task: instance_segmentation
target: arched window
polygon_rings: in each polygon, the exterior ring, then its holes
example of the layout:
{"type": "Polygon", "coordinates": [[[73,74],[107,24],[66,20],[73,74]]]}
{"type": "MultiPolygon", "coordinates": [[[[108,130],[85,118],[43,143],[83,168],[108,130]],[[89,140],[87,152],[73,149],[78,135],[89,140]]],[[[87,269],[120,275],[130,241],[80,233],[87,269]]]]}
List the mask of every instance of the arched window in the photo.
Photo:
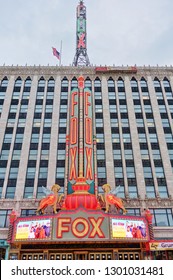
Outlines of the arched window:
{"type": "Polygon", "coordinates": [[[0,85],[0,92],[6,92],[7,87],[8,85],[8,81],[7,77],[4,77],[0,85]]]}
{"type": "Polygon", "coordinates": [[[91,90],[92,90],[92,83],[89,77],[87,77],[85,81],[85,87],[91,90]]]}
{"type": "Polygon", "coordinates": [[[158,78],[156,77],[155,77],[154,81],[154,85],[155,89],[156,87],[160,87],[160,82],[158,78]]]}
{"type": "Polygon", "coordinates": [[[38,87],[44,87],[45,85],[45,79],[42,77],[41,77],[38,83],[38,87]]]}
{"type": "Polygon", "coordinates": [[[20,77],[18,77],[15,82],[15,87],[21,87],[22,83],[22,81],[20,77]]]}
{"type": "Polygon", "coordinates": [[[124,87],[124,82],[122,78],[121,77],[119,78],[118,79],[117,83],[118,87],[124,87]]]}
{"type": "Polygon", "coordinates": [[[75,89],[73,88],[78,88],[78,82],[76,78],[77,77],[73,77],[72,81],[71,82],[71,90],[75,89]]]}
{"type": "Polygon", "coordinates": [[[48,92],[54,92],[55,82],[55,81],[52,76],[48,81],[47,93],[48,92]]]}
{"type": "Polygon", "coordinates": [[[54,87],[55,85],[55,81],[53,77],[51,77],[48,81],[48,87],[54,87]]]}
{"type": "Polygon", "coordinates": [[[144,96],[148,96],[148,85],[146,80],[143,76],[140,81],[140,84],[143,97],[144,96]]]}
{"type": "Polygon", "coordinates": [[[31,87],[32,82],[30,77],[27,77],[26,81],[25,79],[25,83],[24,87],[31,87]]]}

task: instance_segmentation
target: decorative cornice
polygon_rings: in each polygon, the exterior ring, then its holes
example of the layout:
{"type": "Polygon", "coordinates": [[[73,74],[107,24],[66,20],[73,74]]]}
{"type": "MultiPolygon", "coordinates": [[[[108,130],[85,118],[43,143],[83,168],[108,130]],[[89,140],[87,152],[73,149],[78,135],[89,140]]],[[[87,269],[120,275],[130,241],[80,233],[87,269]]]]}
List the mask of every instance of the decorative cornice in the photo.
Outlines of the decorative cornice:
{"type": "Polygon", "coordinates": [[[95,68],[97,66],[85,67],[60,66],[23,66],[10,66],[0,66],[0,80],[5,76],[9,76],[13,75],[16,77],[21,76],[25,80],[29,75],[31,78],[35,75],[47,77],[49,79],[52,75],[55,79],[59,75],[62,79],[65,75],[71,78],[76,75],[78,76],[82,74],[85,79],[88,75],[94,79],[98,77],[101,79],[103,75],[109,78],[111,75],[116,81],[120,76],[123,77],[128,76],[132,78],[134,76],[140,80],[143,76],[151,76],[153,80],[156,76],[162,80],[166,75],[168,78],[173,75],[173,66],[155,66],[157,67],[149,66],[137,67],[137,74],[122,73],[122,70],[126,70],[129,66],[111,66],[111,69],[115,69],[117,73],[96,73],[95,68]]]}
{"type": "MultiPolygon", "coordinates": [[[[158,198],[154,199],[146,198],[142,200],[143,199],[135,199],[125,198],[127,199],[123,199],[125,207],[128,208],[153,208],[165,208],[170,207],[168,208],[173,208],[173,199],[171,198],[164,199],[158,198]]],[[[17,206],[19,208],[16,210],[23,209],[36,209],[40,200],[41,199],[32,199],[18,200],[0,199],[0,209],[16,209],[17,206]]]]}

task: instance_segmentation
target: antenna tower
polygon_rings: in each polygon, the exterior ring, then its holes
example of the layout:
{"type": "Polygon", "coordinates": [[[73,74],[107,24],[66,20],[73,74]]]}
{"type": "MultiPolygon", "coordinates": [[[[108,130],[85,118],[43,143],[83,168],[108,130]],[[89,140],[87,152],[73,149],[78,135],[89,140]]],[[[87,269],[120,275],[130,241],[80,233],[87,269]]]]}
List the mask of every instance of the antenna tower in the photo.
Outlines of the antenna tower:
{"type": "Polygon", "coordinates": [[[77,11],[76,16],[77,14],[76,31],[76,53],[73,62],[73,66],[89,66],[90,64],[89,58],[87,54],[87,41],[86,22],[86,8],[84,5],[83,1],[80,1],[78,6],[77,7],[77,11]]]}

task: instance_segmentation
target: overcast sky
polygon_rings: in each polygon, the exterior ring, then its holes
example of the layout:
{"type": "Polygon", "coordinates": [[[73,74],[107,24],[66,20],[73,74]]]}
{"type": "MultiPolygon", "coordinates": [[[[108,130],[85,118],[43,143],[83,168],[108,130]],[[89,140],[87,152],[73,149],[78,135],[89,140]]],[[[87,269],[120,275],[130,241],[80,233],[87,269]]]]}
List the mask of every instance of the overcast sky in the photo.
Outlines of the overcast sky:
{"type": "MultiPolygon", "coordinates": [[[[85,0],[84,2],[87,8],[87,44],[88,54],[91,64],[96,65],[135,65],[140,66],[147,65],[158,66],[173,65],[173,0],[85,0]]],[[[76,32],[76,7],[79,2],[78,0],[0,0],[0,65],[24,65],[27,63],[29,65],[55,65],[59,63],[55,56],[52,55],[52,45],[60,51],[60,42],[63,42],[62,65],[71,65],[75,54],[76,32]]]]}

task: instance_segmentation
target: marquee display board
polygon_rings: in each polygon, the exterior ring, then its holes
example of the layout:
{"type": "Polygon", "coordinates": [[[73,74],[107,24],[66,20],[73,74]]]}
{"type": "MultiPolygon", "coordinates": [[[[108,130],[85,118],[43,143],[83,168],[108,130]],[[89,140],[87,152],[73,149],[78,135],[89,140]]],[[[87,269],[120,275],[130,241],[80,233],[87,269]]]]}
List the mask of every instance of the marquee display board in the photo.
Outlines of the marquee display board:
{"type": "Polygon", "coordinates": [[[126,240],[126,242],[144,242],[149,241],[149,234],[147,220],[143,217],[125,216],[121,216],[106,214],[102,211],[87,211],[82,209],[71,211],[60,211],[58,214],[50,216],[40,216],[23,218],[19,218],[15,221],[12,240],[12,243],[21,242],[38,242],[36,243],[45,242],[91,242],[122,241],[126,240]],[[131,225],[131,235],[129,232],[131,225]]]}
{"type": "Polygon", "coordinates": [[[52,228],[52,218],[45,218],[45,219],[40,217],[38,218],[32,219],[32,217],[29,218],[31,219],[19,219],[18,223],[16,225],[14,235],[14,239],[15,241],[28,240],[36,241],[41,240],[51,240],[52,228]]]}
{"type": "Polygon", "coordinates": [[[141,218],[127,217],[118,218],[114,217],[116,218],[111,218],[111,238],[119,240],[119,239],[139,240],[143,240],[147,241],[148,239],[148,230],[147,225],[145,220],[141,218]]]}

